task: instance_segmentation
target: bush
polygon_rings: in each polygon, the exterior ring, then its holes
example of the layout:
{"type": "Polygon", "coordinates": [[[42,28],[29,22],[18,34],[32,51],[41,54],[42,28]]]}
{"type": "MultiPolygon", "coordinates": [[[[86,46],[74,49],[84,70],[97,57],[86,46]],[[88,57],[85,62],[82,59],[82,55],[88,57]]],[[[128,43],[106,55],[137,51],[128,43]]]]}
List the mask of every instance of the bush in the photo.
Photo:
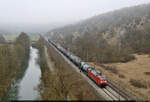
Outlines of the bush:
{"type": "Polygon", "coordinates": [[[150,72],[144,72],[145,75],[150,75],[150,72]]]}
{"type": "Polygon", "coordinates": [[[125,76],[121,74],[117,75],[120,77],[118,78],[125,78],[125,76]]]}
{"type": "Polygon", "coordinates": [[[107,66],[101,65],[100,66],[106,70],[108,70],[115,74],[118,74],[118,70],[114,67],[107,66]]]}
{"type": "Polygon", "coordinates": [[[121,61],[121,62],[125,63],[129,61],[134,60],[136,58],[132,55],[128,55],[128,56],[122,58],[121,61]]]}
{"type": "Polygon", "coordinates": [[[131,86],[132,84],[134,87],[141,88],[148,88],[147,82],[145,81],[140,80],[130,79],[131,86]]]}

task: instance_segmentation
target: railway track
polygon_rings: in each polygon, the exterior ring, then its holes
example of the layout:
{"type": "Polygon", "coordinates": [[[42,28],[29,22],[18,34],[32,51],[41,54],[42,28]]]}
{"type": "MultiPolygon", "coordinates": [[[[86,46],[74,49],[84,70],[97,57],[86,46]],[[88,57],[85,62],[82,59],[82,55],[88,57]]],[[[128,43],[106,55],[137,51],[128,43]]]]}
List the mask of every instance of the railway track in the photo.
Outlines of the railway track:
{"type": "Polygon", "coordinates": [[[113,90],[112,89],[112,88],[108,86],[102,90],[106,91],[104,92],[107,94],[113,99],[111,100],[117,100],[115,99],[120,100],[127,100],[115,91],[113,90]],[[110,93],[111,93],[111,94],[110,95],[110,93]]]}
{"type": "Polygon", "coordinates": [[[119,97],[117,97],[110,92],[110,91],[105,88],[103,89],[102,90],[112,99],[110,100],[115,100],[119,97]]]}
{"type": "Polygon", "coordinates": [[[66,59],[66,63],[67,61],[69,65],[70,64],[77,72],[81,74],[81,76],[83,76],[94,89],[103,97],[104,97],[105,100],[136,100],[133,98],[128,96],[128,95],[118,88],[113,84],[109,81],[108,84],[109,85],[104,88],[98,88],[100,87],[96,85],[92,80],[87,77],[87,75],[86,75],[82,72],[80,72],[79,68],[71,61],[65,56],[54,46],[50,43],[49,43],[47,39],[43,37],[45,41],[59,53],[64,59],[65,61],[66,59]]]}
{"type": "Polygon", "coordinates": [[[130,100],[135,100],[138,99],[132,96],[132,95],[128,93],[128,94],[121,89],[122,88],[115,86],[117,85],[113,85],[115,84],[109,81],[108,82],[109,89],[110,87],[112,89],[119,94],[121,96],[125,98],[123,99],[130,100]]]}

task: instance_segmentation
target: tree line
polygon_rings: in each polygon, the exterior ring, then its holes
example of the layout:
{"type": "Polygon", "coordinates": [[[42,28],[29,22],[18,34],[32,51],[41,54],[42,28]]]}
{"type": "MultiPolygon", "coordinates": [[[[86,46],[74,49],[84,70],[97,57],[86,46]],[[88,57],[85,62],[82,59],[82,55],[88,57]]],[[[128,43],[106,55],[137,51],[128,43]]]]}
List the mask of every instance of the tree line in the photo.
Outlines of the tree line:
{"type": "Polygon", "coordinates": [[[1,44],[0,47],[0,100],[1,100],[7,91],[9,86],[10,86],[12,78],[16,75],[19,70],[21,70],[21,67],[22,69],[25,63],[26,65],[29,57],[29,53],[30,41],[29,37],[26,33],[22,32],[16,39],[14,43],[15,44],[10,45],[6,44],[1,44]]]}

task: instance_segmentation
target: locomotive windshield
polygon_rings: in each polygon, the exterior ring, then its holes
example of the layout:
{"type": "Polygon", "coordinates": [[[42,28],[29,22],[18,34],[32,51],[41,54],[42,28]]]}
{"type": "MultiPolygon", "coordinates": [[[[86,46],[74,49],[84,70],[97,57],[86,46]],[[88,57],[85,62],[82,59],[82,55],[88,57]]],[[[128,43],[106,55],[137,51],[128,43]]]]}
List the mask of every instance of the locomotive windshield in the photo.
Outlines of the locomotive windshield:
{"type": "Polygon", "coordinates": [[[105,80],[107,79],[103,77],[102,79],[101,77],[101,80],[105,80]]]}

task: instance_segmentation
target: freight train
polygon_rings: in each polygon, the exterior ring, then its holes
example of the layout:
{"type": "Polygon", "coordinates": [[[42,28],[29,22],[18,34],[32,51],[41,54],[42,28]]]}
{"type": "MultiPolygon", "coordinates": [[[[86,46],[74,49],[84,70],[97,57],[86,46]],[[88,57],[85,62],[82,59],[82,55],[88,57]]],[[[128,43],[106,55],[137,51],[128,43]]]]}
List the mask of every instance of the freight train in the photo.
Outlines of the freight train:
{"type": "Polygon", "coordinates": [[[107,86],[107,80],[105,76],[103,75],[102,74],[100,71],[98,71],[94,68],[89,65],[81,60],[79,59],[81,58],[79,58],[68,51],[61,46],[57,44],[57,45],[52,41],[48,39],[49,44],[50,43],[64,55],[71,61],[83,72],[92,80],[98,85],[98,86],[103,87],[107,86]]]}

